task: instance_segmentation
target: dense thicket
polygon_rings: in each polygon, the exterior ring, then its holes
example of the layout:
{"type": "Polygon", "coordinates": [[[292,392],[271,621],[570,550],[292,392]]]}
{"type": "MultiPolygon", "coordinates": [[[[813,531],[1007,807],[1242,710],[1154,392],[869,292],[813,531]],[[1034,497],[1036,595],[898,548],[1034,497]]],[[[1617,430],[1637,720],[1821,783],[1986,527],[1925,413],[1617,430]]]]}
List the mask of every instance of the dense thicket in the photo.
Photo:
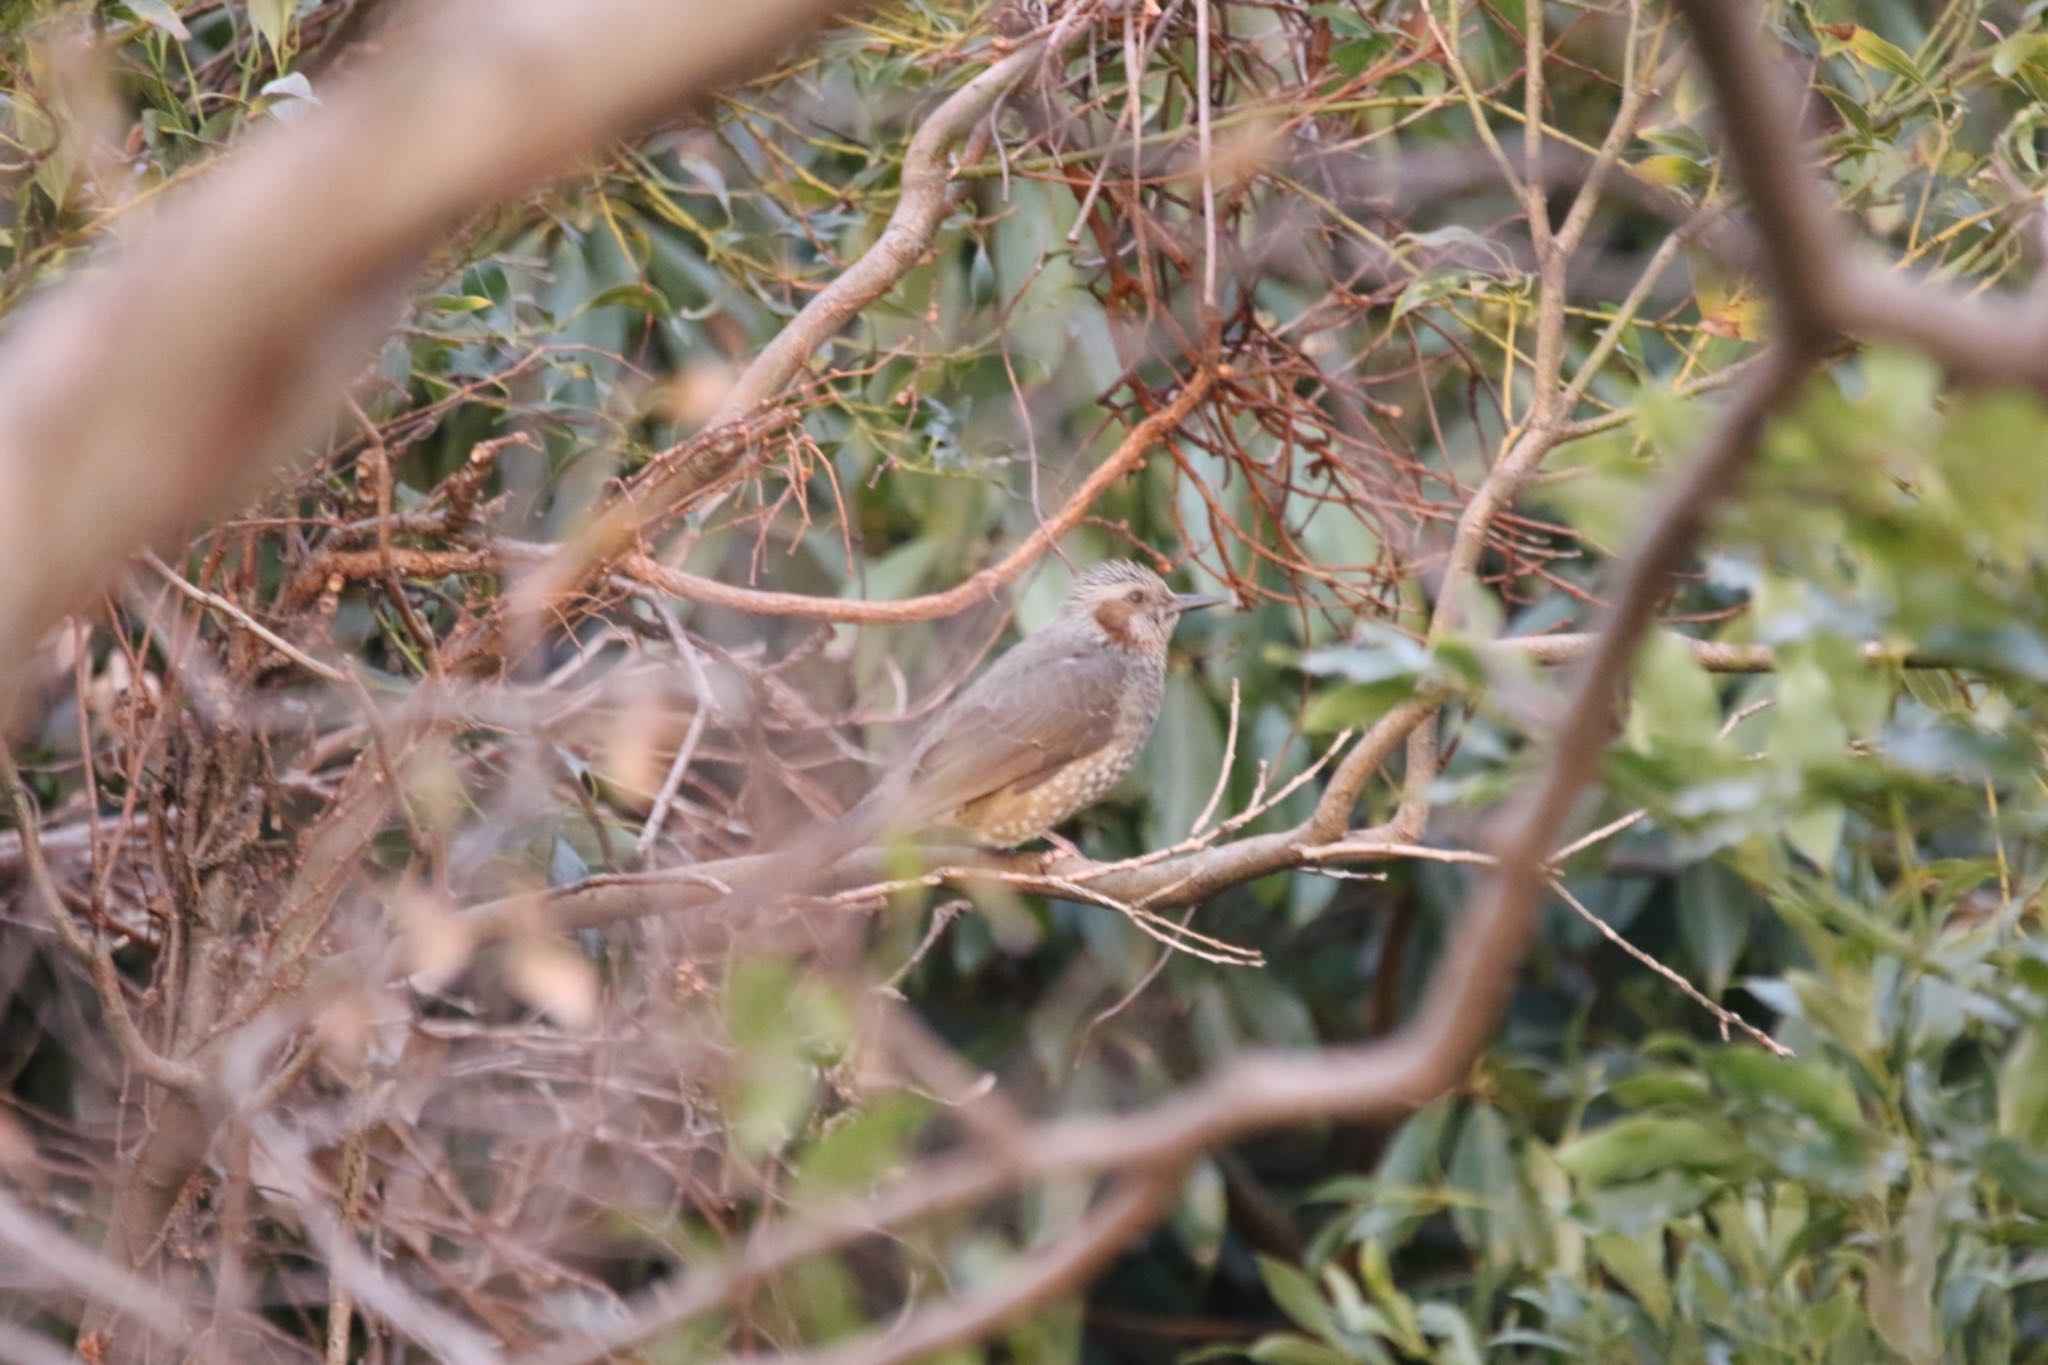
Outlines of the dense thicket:
{"type": "MultiPolygon", "coordinates": [[[[2038,2],[1007,1],[987,8],[897,3],[796,40],[774,66],[464,221],[406,275],[345,400],[231,512],[127,564],[14,666],[0,863],[10,896],[0,978],[0,1356],[170,1360],[691,1359],[840,1348],[829,1360],[1002,1359],[1993,1361],[2048,1358],[2048,1017],[2044,379],[2048,46],[2038,2]],[[869,850],[831,876],[803,848],[994,649],[1049,619],[1073,569],[1119,555],[1235,603],[1182,629],[1157,735],[1127,780],[1067,830],[1080,851],[869,850]],[[1636,647],[1628,590],[1656,604],[1623,688],[1579,680],[1604,641],[1636,647]],[[765,848],[797,894],[767,906],[722,896],[765,848]],[[1504,881],[1542,900],[1533,945],[1473,935],[1516,918],[1504,881]],[[1469,1070],[1455,1037],[1501,1021],[1469,1070]]],[[[364,116],[351,84],[449,34],[371,0],[131,0],[12,14],[0,53],[0,325],[18,339],[250,144],[364,116]]],[[[259,406],[326,381],[288,346],[268,362],[205,378],[259,406]]],[[[304,268],[372,299],[390,274],[323,242],[304,268]]],[[[226,284],[189,318],[196,333],[267,307],[226,284]]],[[[392,145],[390,199],[427,193],[392,145]]]]}

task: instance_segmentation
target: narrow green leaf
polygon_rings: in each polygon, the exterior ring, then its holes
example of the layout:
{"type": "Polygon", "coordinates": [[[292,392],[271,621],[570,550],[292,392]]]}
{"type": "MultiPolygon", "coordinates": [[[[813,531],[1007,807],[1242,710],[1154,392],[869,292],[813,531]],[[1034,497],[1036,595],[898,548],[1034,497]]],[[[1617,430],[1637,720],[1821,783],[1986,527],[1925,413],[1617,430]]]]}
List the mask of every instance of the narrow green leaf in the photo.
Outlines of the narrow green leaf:
{"type": "Polygon", "coordinates": [[[294,0],[248,0],[248,14],[251,22],[274,55],[282,56],[295,6],[294,0]]]}
{"type": "Polygon", "coordinates": [[[166,0],[123,0],[125,7],[141,21],[181,41],[188,41],[192,35],[175,8],[166,0]]]}
{"type": "Polygon", "coordinates": [[[1342,1337],[1334,1318],[1313,1280],[1296,1266],[1261,1254],[1257,1259],[1262,1279],[1275,1303],[1291,1321],[1333,1346],[1342,1346],[1342,1337]]]}
{"type": "Polygon", "coordinates": [[[1740,1139],[1727,1125],[1689,1118],[1633,1116],[1602,1126],[1566,1144],[1557,1153],[1557,1161],[1570,1174],[1587,1184],[1600,1185],[1636,1179],[1673,1167],[1720,1169],[1736,1165],[1744,1158],[1740,1139]]]}
{"type": "Polygon", "coordinates": [[[1845,47],[1865,66],[1907,79],[1918,85],[1926,85],[1926,78],[1908,53],[1870,29],[1859,25],[1846,41],[1845,47]]]}
{"type": "Polygon", "coordinates": [[[1640,751],[1667,744],[1704,745],[1713,743],[1721,719],[1715,682],[1694,657],[1684,637],[1660,629],[1645,640],[1634,667],[1632,703],[1625,733],[1629,744],[1640,751]]]}

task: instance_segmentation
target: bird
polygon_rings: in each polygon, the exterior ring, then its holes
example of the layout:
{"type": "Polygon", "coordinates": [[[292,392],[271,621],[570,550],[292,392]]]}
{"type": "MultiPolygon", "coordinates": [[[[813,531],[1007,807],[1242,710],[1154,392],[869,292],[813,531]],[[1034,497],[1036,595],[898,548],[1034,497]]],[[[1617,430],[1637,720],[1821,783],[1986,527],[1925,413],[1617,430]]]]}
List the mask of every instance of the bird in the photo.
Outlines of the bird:
{"type": "Polygon", "coordinates": [[[1219,595],[1175,594],[1156,573],[1130,560],[1116,559],[1097,564],[1076,576],[1054,620],[1009,649],[944,708],[872,790],[839,820],[839,835],[902,837],[940,829],[958,832],[985,849],[1010,849],[1043,835],[1107,793],[1141,752],[1161,712],[1170,638],[1184,613],[1221,604],[1219,595]]]}
{"type": "Polygon", "coordinates": [[[842,815],[755,859],[757,872],[732,885],[722,905],[730,918],[800,893],[861,848],[947,831],[987,850],[1011,849],[1042,835],[1105,794],[1129,768],[1150,736],[1162,707],[1169,642],[1182,614],[1226,602],[1220,595],[1175,594],[1157,574],[1129,560],[1109,560],[1077,575],[1052,622],[1012,646],[944,707],[866,795],[842,815]]]}

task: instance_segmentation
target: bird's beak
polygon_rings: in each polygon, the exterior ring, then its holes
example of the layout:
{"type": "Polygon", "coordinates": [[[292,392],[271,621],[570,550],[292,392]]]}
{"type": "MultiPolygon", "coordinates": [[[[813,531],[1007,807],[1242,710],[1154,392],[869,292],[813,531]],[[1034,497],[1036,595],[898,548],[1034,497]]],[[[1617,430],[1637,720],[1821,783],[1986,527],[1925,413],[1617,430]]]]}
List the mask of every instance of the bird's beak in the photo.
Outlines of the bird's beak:
{"type": "Polygon", "coordinates": [[[1190,611],[1222,605],[1228,601],[1226,597],[1210,594],[1182,594],[1174,597],[1171,604],[1172,612],[1177,615],[1190,611]]]}

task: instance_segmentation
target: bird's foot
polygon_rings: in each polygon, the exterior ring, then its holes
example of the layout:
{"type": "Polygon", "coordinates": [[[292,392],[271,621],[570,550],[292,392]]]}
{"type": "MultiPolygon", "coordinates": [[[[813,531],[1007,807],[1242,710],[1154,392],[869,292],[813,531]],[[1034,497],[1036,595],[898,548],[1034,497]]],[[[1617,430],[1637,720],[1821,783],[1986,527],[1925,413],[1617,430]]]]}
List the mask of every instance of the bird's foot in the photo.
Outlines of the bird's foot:
{"type": "Polygon", "coordinates": [[[1046,868],[1063,858],[1084,859],[1086,855],[1076,844],[1055,832],[1048,832],[1043,836],[1050,846],[1040,855],[1042,868],[1046,868]]]}

